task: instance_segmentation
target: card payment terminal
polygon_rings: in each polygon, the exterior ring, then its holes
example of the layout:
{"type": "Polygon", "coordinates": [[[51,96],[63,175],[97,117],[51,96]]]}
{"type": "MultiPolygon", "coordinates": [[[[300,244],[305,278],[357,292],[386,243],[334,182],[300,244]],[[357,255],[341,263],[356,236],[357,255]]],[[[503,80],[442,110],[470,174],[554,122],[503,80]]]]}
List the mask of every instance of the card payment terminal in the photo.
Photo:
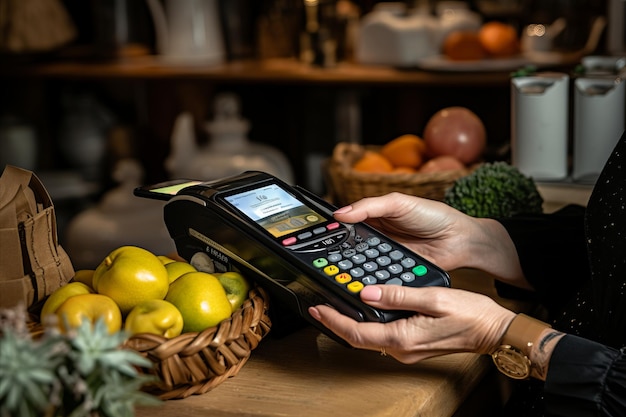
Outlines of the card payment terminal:
{"type": "Polygon", "coordinates": [[[188,260],[198,253],[206,255],[213,261],[217,270],[225,271],[235,269],[254,280],[270,293],[272,302],[278,302],[333,338],[338,338],[308,314],[308,307],[319,304],[329,304],[344,314],[358,321],[387,322],[408,316],[411,312],[380,310],[363,303],[358,294],[367,285],[376,284],[401,285],[413,287],[451,285],[448,273],[364,223],[346,224],[335,220],[332,215],[335,207],[301,187],[293,187],[266,172],[248,171],[236,176],[214,181],[200,181],[178,180],[135,189],[135,195],[168,201],[164,207],[164,220],[179,255],[188,260]]]}

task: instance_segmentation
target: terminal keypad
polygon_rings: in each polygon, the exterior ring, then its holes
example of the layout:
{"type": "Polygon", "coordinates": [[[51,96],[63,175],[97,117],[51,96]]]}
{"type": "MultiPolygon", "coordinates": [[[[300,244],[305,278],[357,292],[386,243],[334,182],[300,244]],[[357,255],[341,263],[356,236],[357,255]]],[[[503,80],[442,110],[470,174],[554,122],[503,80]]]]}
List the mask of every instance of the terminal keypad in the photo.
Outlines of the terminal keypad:
{"type": "Polygon", "coordinates": [[[351,293],[358,294],[366,285],[381,284],[395,285],[418,286],[419,279],[428,273],[428,267],[419,261],[419,258],[405,248],[399,248],[394,246],[380,237],[375,236],[363,237],[357,234],[352,242],[346,241],[336,247],[327,250],[326,255],[313,260],[313,266],[321,270],[323,274],[338,284],[343,286],[351,293]]]}

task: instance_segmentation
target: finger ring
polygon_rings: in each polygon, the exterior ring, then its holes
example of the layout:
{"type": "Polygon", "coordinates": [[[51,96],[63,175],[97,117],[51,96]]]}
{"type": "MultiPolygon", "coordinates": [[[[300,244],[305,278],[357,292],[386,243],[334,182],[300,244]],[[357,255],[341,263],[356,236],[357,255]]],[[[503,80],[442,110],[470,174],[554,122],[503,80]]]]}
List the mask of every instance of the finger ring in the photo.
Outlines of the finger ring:
{"type": "Polygon", "coordinates": [[[380,350],[380,355],[383,356],[387,356],[387,351],[386,353],[385,347],[381,347],[380,350]]]}

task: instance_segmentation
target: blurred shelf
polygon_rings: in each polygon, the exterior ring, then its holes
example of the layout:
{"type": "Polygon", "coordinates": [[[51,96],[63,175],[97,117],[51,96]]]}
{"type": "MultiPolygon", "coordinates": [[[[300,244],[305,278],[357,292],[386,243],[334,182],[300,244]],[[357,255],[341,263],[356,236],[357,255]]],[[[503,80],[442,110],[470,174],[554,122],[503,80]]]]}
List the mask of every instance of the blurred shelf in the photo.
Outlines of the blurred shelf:
{"type": "Polygon", "coordinates": [[[144,56],[112,62],[102,62],[73,60],[15,65],[0,65],[0,78],[12,77],[72,79],[76,80],[105,79],[174,79],[248,83],[305,84],[408,86],[456,86],[481,87],[508,86],[510,75],[508,71],[451,73],[445,72],[424,71],[415,69],[401,69],[385,66],[366,66],[350,63],[342,63],[332,68],[323,68],[310,66],[293,59],[277,59],[237,61],[215,66],[165,64],[153,56],[144,56]]]}

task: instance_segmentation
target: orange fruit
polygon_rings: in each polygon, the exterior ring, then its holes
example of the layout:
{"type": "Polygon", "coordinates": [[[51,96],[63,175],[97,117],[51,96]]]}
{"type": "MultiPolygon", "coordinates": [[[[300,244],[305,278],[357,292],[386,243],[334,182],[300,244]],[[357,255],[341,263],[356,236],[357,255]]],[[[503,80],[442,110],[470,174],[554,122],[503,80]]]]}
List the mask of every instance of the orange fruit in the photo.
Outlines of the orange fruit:
{"type": "Polygon", "coordinates": [[[394,173],[401,174],[413,174],[419,171],[418,170],[418,169],[410,167],[405,167],[401,166],[399,167],[395,167],[392,172],[394,173]]]}
{"type": "Polygon", "coordinates": [[[385,173],[393,171],[393,166],[390,161],[379,153],[371,150],[366,150],[363,155],[353,166],[354,171],[373,173],[385,173]]]}
{"type": "Polygon", "coordinates": [[[505,57],[518,54],[520,50],[520,44],[518,35],[516,30],[512,25],[496,21],[491,21],[482,25],[478,33],[479,39],[484,49],[491,55],[495,57],[505,57]]]}
{"type": "Polygon", "coordinates": [[[464,164],[456,158],[452,156],[448,155],[442,155],[433,158],[424,163],[419,170],[420,173],[427,173],[444,171],[457,170],[462,170],[466,168],[464,164]]]}
{"type": "Polygon", "coordinates": [[[412,134],[405,134],[390,141],[381,148],[380,153],[391,162],[394,167],[407,167],[416,169],[422,164],[424,155],[426,150],[426,145],[422,138],[412,134]]]}
{"type": "Polygon", "coordinates": [[[442,49],[443,54],[449,59],[458,61],[479,60],[487,57],[487,53],[480,40],[477,32],[465,30],[456,30],[447,35],[444,41],[442,49]]]}

